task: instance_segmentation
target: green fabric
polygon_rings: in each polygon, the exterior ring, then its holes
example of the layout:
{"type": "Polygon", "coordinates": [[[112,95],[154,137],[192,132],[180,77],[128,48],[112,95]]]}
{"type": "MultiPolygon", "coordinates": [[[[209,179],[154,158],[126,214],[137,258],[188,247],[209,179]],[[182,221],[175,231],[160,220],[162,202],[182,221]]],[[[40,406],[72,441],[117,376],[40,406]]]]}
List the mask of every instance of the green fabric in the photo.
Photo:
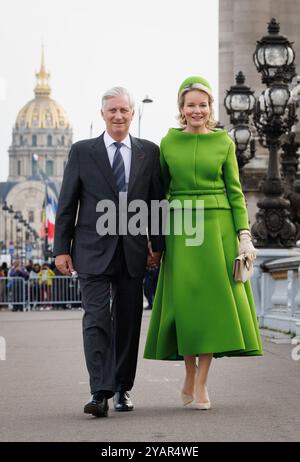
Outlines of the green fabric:
{"type": "Polygon", "coordinates": [[[235,154],[235,147],[234,143],[225,130],[216,130],[207,134],[196,135],[177,129],[172,128],[161,142],[161,165],[166,192],[171,199],[185,200],[189,199],[194,200],[199,199],[204,200],[205,208],[211,209],[218,208],[232,210],[236,232],[240,229],[249,229],[248,216],[245,199],[240,186],[238,166],[235,154]],[[201,196],[192,194],[193,190],[201,191],[201,196]],[[216,190],[217,194],[205,194],[206,190],[212,191],[216,190]],[[220,194],[221,189],[224,193],[220,194]]]}
{"type": "Polygon", "coordinates": [[[203,77],[197,76],[191,76],[184,80],[180,86],[178,93],[180,93],[183,89],[188,87],[194,84],[198,84],[203,85],[204,88],[205,86],[210,94],[211,94],[212,90],[210,83],[205,79],[203,77]]]}
{"type": "Polygon", "coordinates": [[[195,135],[172,128],[161,142],[161,163],[168,199],[204,199],[204,242],[198,246],[186,246],[186,235],[174,233],[176,212],[170,210],[170,234],[166,236],[166,249],[163,256],[145,349],[144,357],[150,359],[181,359],[185,355],[196,355],[206,353],[213,353],[214,357],[229,356],[255,356],[263,354],[254,301],[250,283],[235,282],[232,275],[233,260],[238,254],[238,240],[236,232],[239,228],[249,229],[247,210],[239,181],[237,164],[234,151],[234,144],[225,131],[217,131],[201,135],[195,135]],[[227,192],[227,198],[223,191],[225,187],[227,192]]]}

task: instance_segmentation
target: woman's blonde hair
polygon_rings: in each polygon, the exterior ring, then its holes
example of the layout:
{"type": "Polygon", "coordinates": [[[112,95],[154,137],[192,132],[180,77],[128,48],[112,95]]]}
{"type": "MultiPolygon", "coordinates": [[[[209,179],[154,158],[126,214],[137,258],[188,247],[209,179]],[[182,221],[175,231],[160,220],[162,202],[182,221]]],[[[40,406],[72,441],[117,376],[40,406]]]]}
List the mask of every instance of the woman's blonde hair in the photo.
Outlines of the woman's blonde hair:
{"type": "Polygon", "coordinates": [[[177,119],[181,127],[184,128],[186,127],[186,120],[181,111],[184,105],[184,102],[185,96],[189,91],[196,90],[204,92],[208,95],[209,101],[209,107],[210,113],[208,121],[206,123],[206,128],[211,129],[216,128],[214,127],[218,124],[217,123],[214,116],[213,104],[214,100],[212,94],[204,89],[203,85],[195,83],[194,83],[185,88],[183,88],[180,92],[178,96],[178,104],[179,114],[177,115],[177,119]]]}

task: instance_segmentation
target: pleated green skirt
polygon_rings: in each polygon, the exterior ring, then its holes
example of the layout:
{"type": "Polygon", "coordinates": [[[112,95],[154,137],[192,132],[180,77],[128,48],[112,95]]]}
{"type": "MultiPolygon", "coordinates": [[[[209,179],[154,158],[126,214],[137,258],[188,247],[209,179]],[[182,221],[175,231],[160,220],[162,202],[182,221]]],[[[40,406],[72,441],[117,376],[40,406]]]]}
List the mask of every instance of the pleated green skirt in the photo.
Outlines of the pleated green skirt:
{"type": "Polygon", "coordinates": [[[161,266],[145,348],[144,357],[149,359],[170,360],[182,359],[184,355],[196,355],[213,352],[214,357],[231,356],[259,356],[263,354],[253,295],[250,283],[235,282],[232,275],[233,262],[238,253],[238,240],[234,226],[231,210],[219,209],[204,210],[204,240],[200,246],[186,246],[186,236],[170,234],[166,238],[166,248],[161,266]]]}

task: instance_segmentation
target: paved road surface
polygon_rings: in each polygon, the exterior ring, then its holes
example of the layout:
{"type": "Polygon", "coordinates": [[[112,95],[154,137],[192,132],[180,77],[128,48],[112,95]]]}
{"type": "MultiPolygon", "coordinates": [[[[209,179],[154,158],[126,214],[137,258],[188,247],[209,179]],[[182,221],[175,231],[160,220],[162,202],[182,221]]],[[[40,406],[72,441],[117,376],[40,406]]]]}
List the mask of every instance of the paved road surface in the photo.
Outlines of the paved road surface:
{"type": "Polygon", "coordinates": [[[300,361],[291,360],[291,352],[294,346],[289,344],[275,344],[264,338],[265,356],[257,358],[227,358],[214,360],[211,371],[209,386],[213,409],[208,411],[181,408],[179,396],[183,375],[183,363],[142,360],[142,353],[150,312],[144,312],[140,356],[136,384],[132,394],[136,410],[130,413],[116,413],[112,408],[107,419],[98,419],[83,414],[82,407],[89,397],[89,389],[83,356],[81,334],[81,311],[64,312],[60,311],[15,313],[2,311],[0,315],[0,336],[5,337],[7,343],[6,360],[0,361],[0,441],[60,441],[133,442],[144,441],[155,442],[250,441],[300,441],[300,361]]]}

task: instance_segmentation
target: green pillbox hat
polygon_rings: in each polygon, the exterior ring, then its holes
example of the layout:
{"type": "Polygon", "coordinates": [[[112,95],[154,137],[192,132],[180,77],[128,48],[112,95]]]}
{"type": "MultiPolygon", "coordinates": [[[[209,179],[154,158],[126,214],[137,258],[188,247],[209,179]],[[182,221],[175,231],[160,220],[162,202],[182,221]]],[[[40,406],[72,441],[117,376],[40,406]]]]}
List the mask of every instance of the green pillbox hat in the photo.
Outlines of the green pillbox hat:
{"type": "Polygon", "coordinates": [[[197,84],[202,87],[202,90],[207,93],[212,97],[212,89],[208,81],[202,77],[198,76],[191,76],[189,77],[183,81],[179,88],[178,94],[180,94],[182,90],[189,87],[194,84],[197,84]]]}

